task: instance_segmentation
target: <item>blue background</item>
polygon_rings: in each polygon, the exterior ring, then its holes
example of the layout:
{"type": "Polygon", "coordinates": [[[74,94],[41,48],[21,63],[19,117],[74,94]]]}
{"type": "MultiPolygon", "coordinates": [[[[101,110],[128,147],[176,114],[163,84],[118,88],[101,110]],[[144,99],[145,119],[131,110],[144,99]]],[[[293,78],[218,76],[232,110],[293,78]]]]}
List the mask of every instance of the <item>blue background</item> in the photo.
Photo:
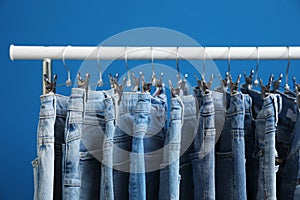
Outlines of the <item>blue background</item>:
{"type": "MultiPolygon", "coordinates": [[[[218,0],[202,1],[198,0],[190,1],[158,0],[146,1],[142,0],[122,1],[97,1],[93,0],[87,1],[69,0],[63,1],[59,0],[45,1],[29,0],[25,1],[4,0],[0,2],[0,61],[1,105],[2,112],[1,117],[1,153],[0,176],[0,199],[33,199],[33,179],[31,161],[36,157],[36,132],[39,108],[39,97],[41,93],[41,61],[10,61],[8,52],[10,44],[23,45],[95,45],[113,35],[129,29],[148,26],[163,27],[175,30],[186,34],[205,46],[265,46],[300,45],[300,0],[294,0],[218,0]]],[[[288,61],[262,61],[260,64],[259,75],[266,81],[270,73],[274,73],[277,77],[280,72],[284,72],[288,61]]],[[[231,67],[233,76],[245,70],[250,71],[255,65],[255,61],[232,61],[231,67]]],[[[299,61],[291,61],[290,76],[299,74],[299,61]]],[[[81,62],[68,61],[73,78],[81,62]]],[[[56,73],[66,75],[62,63],[57,63],[56,73]]],[[[219,63],[225,67],[219,69],[223,75],[227,67],[227,62],[219,63]]],[[[69,94],[71,88],[62,88],[61,93],[69,94]]],[[[64,82],[61,78],[58,82],[64,82]]]]}

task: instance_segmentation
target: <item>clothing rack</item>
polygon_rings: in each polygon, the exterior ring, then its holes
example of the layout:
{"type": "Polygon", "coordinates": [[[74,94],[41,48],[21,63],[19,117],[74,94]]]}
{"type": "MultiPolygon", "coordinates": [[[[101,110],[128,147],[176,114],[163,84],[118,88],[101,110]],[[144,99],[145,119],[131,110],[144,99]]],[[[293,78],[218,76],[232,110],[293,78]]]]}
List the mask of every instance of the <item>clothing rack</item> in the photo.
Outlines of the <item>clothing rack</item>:
{"type": "MultiPolygon", "coordinates": [[[[11,60],[43,60],[43,74],[47,74],[51,78],[52,67],[51,69],[51,60],[125,60],[123,59],[132,60],[176,60],[174,59],[183,60],[205,60],[203,59],[212,60],[260,60],[300,60],[300,46],[296,46],[290,47],[286,46],[268,47],[144,47],[124,46],[120,47],[116,46],[20,46],[10,45],[9,51],[11,60]]],[[[43,94],[45,94],[45,84],[43,84],[43,94]]]]}

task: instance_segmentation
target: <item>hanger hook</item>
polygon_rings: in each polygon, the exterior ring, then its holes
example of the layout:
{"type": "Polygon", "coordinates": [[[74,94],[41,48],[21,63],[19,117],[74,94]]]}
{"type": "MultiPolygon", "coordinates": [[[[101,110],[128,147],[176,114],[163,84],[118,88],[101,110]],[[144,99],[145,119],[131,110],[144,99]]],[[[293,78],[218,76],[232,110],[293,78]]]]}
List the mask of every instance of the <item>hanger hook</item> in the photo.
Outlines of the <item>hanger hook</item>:
{"type": "Polygon", "coordinates": [[[102,72],[100,62],[100,50],[101,46],[98,46],[97,51],[97,62],[99,70],[99,77],[98,86],[102,86],[103,84],[102,76],[102,72]]]}
{"type": "Polygon", "coordinates": [[[179,82],[180,80],[180,75],[179,60],[179,56],[178,51],[179,53],[179,47],[177,47],[176,54],[176,62],[177,76],[179,82]]]}
{"type": "Polygon", "coordinates": [[[205,74],[206,62],[206,47],[204,47],[203,59],[202,72],[203,78],[205,74]]]}
{"type": "Polygon", "coordinates": [[[127,74],[127,79],[126,83],[127,87],[130,87],[131,85],[131,80],[129,68],[128,62],[127,47],[128,49],[127,45],[125,48],[125,52],[124,57],[126,66],[127,74]]]}
{"type": "Polygon", "coordinates": [[[288,84],[288,74],[290,66],[291,59],[291,55],[290,48],[291,47],[287,46],[288,54],[288,63],[286,69],[286,81],[285,88],[284,88],[287,92],[290,88],[288,84]]]}
{"type": "Polygon", "coordinates": [[[259,83],[258,78],[258,74],[259,62],[260,56],[259,51],[259,47],[258,46],[256,47],[257,53],[257,60],[255,72],[255,78],[254,85],[256,85],[256,87],[259,83]]]}
{"type": "Polygon", "coordinates": [[[228,50],[228,68],[227,72],[230,73],[230,68],[231,54],[231,48],[229,45],[228,50]]]}
{"type": "Polygon", "coordinates": [[[68,74],[68,78],[66,82],[66,86],[71,86],[72,84],[72,82],[70,78],[70,71],[66,64],[65,59],[65,57],[66,49],[71,46],[69,45],[65,47],[63,51],[62,57],[62,61],[64,66],[66,69],[68,74]]]}
{"type": "Polygon", "coordinates": [[[155,48],[151,47],[151,56],[152,70],[152,77],[151,78],[152,86],[155,86],[156,85],[156,81],[157,81],[154,69],[154,49],[155,48]]]}

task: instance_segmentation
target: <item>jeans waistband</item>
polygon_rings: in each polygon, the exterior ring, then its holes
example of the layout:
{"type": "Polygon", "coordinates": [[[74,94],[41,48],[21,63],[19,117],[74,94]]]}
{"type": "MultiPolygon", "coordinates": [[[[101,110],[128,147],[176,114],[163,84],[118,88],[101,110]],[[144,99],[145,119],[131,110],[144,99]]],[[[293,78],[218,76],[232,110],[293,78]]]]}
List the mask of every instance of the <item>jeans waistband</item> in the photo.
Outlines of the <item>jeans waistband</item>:
{"type": "Polygon", "coordinates": [[[170,116],[171,120],[182,120],[183,114],[183,105],[182,101],[180,97],[176,97],[171,99],[171,103],[170,108],[171,106],[171,111],[170,116]]]}
{"type": "Polygon", "coordinates": [[[40,98],[41,105],[45,105],[43,104],[53,102],[53,109],[55,109],[56,116],[60,116],[65,117],[67,116],[67,109],[68,105],[69,97],[64,96],[62,95],[51,93],[43,95],[41,95],[40,98]]]}
{"type": "Polygon", "coordinates": [[[244,106],[244,98],[243,94],[242,94],[239,92],[235,94],[230,96],[230,106],[226,113],[227,118],[229,116],[236,115],[242,113],[246,112],[245,111],[244,106]]]}
{"type": "Polygon", "coordinates": [[[200,112],[201,116],[210,115],[214,113],[214,107],[213,102],[212,93],[210,90],[209,93],[205,94],[203,94],[202,99],[202,105],[200,109],[200,112]]]}
{"type": "Polygon", "coordinates": [[[180,97],[184,106],[184,118],[195,117],[196,115],[196,100],[194,96],[192,95],[188,95],[186,96],[182,96],[180,97]]]}

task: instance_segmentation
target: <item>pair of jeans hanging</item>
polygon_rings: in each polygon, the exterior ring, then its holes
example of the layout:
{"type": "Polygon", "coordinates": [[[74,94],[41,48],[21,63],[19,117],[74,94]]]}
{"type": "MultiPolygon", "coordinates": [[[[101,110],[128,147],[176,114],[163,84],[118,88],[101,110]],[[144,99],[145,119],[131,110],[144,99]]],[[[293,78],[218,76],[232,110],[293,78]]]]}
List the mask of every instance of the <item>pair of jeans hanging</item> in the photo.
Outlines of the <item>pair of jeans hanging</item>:
{"type": "Polygon", "coordinates": [[[114,109],[111,98],[113,90],[105,91],[93,91],[89,90],[87,95],[87,99],[84,104],[84,112],[82,130],[82,134],[80,140],[80,160],[79,164],[81,185],[80,190],[80,199],[100,199],[112,199],[113,195],[112,185],[112,178],[107,180],[107,176],[111,176],[112,170],[112,166],[105,166],[110,159],[112,159],[112,145],[107,145],[107,141],[111,141],[113,136],[114,129],[111,122],[114,118],[114,109]],[[102,165],[101,162],[105,162],[106,163],[102,165]]]}
{"type": "Polygon", "coordinates": [[[68,112],[65,133],[65,140],[66,144],[65,149],[64,170],[63,171],[64,175],[63,182],[64,186],[63,191],[63,200],[79,199],[80,193],[80,188],[81,184],[80,179],[79,165],[80,155],[79,151],[80,147],[80,140],[82,132],[82,127],[84,107],[84,103],[86,98],[86,94],[84,89],[77,88],[73,88],[71,96],[69,100],[68,107],[68,112]]]}
{"type": "Polygon", "coordinates": [[[194,199],[207,200],[215,200],[215,154],[214,150],[215,144],[215,133],[216,135],[214,114],[215,114],[213,101],[212,92],[211,92],[201,94],[201,100],[199,118],[199,124],[197,133],[194,140],[194,149],[195,153],[191,154],[192,164],[193,170],[194,192],[194,199]]]}
{"type": "Polygon", "coordinates": [[[232,199],[247,199],[246,192],[246,177],[245,164],[244,129],[244,125],[245,109],[244,100],[245,96],[239,92],[231,96],[227,95],[227,99],[231,98],[229,102],[228,100],[229,107],[226,113],[226,117],[224,126],[220,137],[217,142],[216,147],[216,191],[216,199],[224,199],[228,200],[232,199]]]}
{"type": "Polygon", "coordinates": [[[159,200],[165,200],[170,199],[179,200],[180,181],[179,164],[180,150],[181,138],[181,134],[183,118],[184,107],[181,98],[177,96],[171,99],[170,110],[171,108],[170,115],[170,127],[167,135],[165,139],[164,149],[163,156],[163,163],[161,166],[160,177],[160,181],[159,200]]]}
{"type": "Polygon", "coordinates": [[[181,96],[182,103],[184,108],[183,119],[183,123],[181,133],[181,141],[180,154],[181,156],[179,161],[180,169],[179,167],[180,173],[180,179],[181,177],[180,184],[180,199],[194,199],[194,192],[193,173],[192,164],[190,156],[194,152],[193,141],[196,134],[199,122],[197,116],[197,99],[192,95],[185,96],[181,96]]]}
{"type": "Polygon", "coordinates": [[[275,136],[278,119],[278,114],[281,109],[281,97],[276,94],[270,94],[263,99],[263,103],[261,111],[258,114],[256,119],[255,146],[254,155],[258,159],[259,165],[258,183],[257,194],[256,199],[276,200],[276,177],[275,160],[277,153],[275,146],[275,136]]]}
{"type": "Polygon", "coordinates": [[[153,97],[148,93],[143,93],[123,92],[120,103],[118,107],[117,125],[115,130],[114,139],[114,171],[113,175],[114,179],[114,193],[115,199],[143,198],[150,199],[158,199],[159,187],[159,166],[162,160],[162,152],[165,133],[166,107],[166,99],[165,94],[162,94],[157,97],[153,97]],[[144,136],[133,139],[134,131],[141,127],[145,132],[145,118],[147,118],[146,131],[144,136]],[[138,185],[132,180],[136,179],[146,183],[143,185],[138,185]],[[140,105],[151,106],[137,109],[136,111],[139,99],[141,101],[140,105]],[[143,109],[150,109],[148,114],[145,113],[143,109]],[[136,169],[142,170],[142,173],[137,173],[136,169]],[[144,159],[137,159],[137,156],[144,159]],[[140,122],[142,126],[138,126],[140,122]],[[140,153],[130,153],[132,152],[138,152],[140,153]],[[143,152],[142,149],[142,143],[143,145],[143,152]],[[133,147],[136,149],[133,151],[133,147]]]}
{"type": "Polygon", "coordinates": [[[37,157],[32,163],[34,171],[34,200],[41,199],[55,199],[57,200],[62,199],[62,177],[64,150],[64,129],[65,125],[68,100],[68,97],[63,96],[50,93],[51,94],[42,95],[40,99],[41,99],[41,105],[39,117],[37,144],[37,157]]]}

